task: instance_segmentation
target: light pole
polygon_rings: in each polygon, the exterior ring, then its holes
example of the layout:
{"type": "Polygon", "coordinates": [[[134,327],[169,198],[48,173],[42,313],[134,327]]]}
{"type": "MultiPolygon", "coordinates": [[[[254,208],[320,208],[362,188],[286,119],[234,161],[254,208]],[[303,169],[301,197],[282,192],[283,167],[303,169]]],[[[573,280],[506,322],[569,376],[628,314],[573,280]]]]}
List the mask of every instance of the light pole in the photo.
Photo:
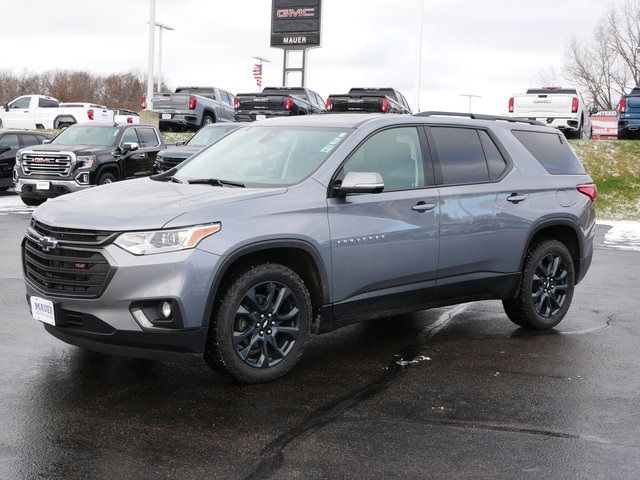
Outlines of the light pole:
{"type": "Polygon", "coordinates": [[[159,30],[158,47],[158,70],[157,89],[159,94],[161,92],[162,70],[162,42],[163,30],[167,30],[172,31],[176,29],[167,25],[159,22],[155,22],[155,26],[157,26],[159,30]]]}
{"type": "Polygon", "coordinates": [[[149,0],[150,9],[149,20],[149,35],[148,58],[147,84],[146,103],[146,109],[153,110],[153,100],[154,78],[154,58],[155,36],[155,12],[156,0],[149,0]]]}
{"type": "Polygon", "coordinates": [[[483,98],[479,95],[469,94],[460,94],[460,96],[467,97],[468,97],[468,113],[471,113],[472,99],[473,98],[483,98]]]}
{"type": "MultiPolygon", "coordinates": [[[[253,56],[252,58],[257,60],[259,61],[261,78],[261,84],[262,84],[262,80],[264,77],[264,72],[262,67],[263,65],[263,61],[264,63],[268,63],[272,62],[268,59],[260,56],[253,56]]],[[[258,86],[262,86],[263,85],[258,85],[258,86]]]]}
{"type": "Polygon", "coordinates": [[[423,20],[424,0],[418,0],[418,22],[417,43],[416,47],[417,53],[416,64],[417,62],[416,81],[416,98],[415,96],[416,106],[417,110],[420,111],[420,94],[421,82],[422,60],[422,51],[423,29],[423,20]]]}

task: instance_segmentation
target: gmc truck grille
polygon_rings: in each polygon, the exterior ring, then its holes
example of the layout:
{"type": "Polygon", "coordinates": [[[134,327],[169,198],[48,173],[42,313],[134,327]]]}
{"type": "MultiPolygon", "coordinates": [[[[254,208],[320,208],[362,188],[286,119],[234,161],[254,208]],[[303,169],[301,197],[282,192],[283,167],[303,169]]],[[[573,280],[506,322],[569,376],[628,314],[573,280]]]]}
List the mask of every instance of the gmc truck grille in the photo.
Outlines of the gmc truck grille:
{"type": "Polygon", "coordinates": [[[22,250],[25,279],[44,293],[54,296],[88,298],[98,298],[106,288],[116,269],[99,250],[99,245],[103,245],[116,236],[118,232],[106,232],[70,229],[48,226],[33,220],[28,233],[23,242],[22,250]]]}
{"type": "Polygon", "coordinates": [[[22,160],[22,168],[25,175],[33,175],[56,176],[64,177],[68,176],[71,170],[72,162],[71,156],[64,154],[42,153],[28,153],[23,155],[22,160]]]}
{"type": "Polygon", "coordinates": [[[165,169],[168,169],[178,165],[184,161],[186,160],[184,158],[162,157],[158,162],[161,167],[165,169]]]}

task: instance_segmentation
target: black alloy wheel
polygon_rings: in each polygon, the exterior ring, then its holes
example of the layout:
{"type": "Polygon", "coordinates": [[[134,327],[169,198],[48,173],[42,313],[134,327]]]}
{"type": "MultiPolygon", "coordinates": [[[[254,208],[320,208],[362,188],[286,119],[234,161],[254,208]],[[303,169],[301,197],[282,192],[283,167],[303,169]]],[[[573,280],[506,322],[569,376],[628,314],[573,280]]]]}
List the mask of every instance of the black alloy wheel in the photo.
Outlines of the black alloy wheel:
{"type": "Polygon", "coordinates": [[[549,318],[558,313],[561,309],[567,297],[567,292],[569,285],[567,281],[568,275],[568,270],[563,259],[557,254],[551,253],[540,260],[534,272],[532,286],[532,298],[534,306],[538,314],[545,318],[549,318]]]}

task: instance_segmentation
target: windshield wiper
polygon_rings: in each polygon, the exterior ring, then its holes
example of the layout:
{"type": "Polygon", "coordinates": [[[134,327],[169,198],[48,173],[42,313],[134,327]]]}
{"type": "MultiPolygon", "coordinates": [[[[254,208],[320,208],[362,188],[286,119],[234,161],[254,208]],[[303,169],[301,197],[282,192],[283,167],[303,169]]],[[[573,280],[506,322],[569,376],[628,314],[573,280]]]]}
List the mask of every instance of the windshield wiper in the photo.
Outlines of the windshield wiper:
{"type": "Polygon", "coordinates": [[[178,179],[173,176],[171,176],[166,179],[169,181],[175,183],[183,183],[182,181],[178,179]]]}
{"type": "Polygon", "coordinates": [[[227,186],[245,188],[245,186],[243,183],[214,178],[209,178],[207,179],[193,179],[187,180],[187,184],[208,184],[214,186],[221,186],[219,187],[227,186]]]}

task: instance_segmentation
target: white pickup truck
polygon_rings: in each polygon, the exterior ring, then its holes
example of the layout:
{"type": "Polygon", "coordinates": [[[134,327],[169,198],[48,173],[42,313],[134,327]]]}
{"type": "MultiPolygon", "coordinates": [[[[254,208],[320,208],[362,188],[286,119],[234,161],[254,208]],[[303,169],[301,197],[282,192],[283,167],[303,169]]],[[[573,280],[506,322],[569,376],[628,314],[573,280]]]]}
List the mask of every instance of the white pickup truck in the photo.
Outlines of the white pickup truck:
{"type": "Polygon", "coordinates": [[[55,129],[64,128],[74,124],[94,121],[99,122],[112,122],[114,118],[114,112],[101,106],[81,103],[75,104],[61,104],[57,99],[42,95],[24,95],[4,104],[4,108],[0,110],[0,128],[19,128],[32,129],[36,128],[55,129]]]}
{"type": "Polygon", "coordinates": [[[563,131],[567,137],[584,138],[590,138],[591,132],[591,125],[589,112],[581,95],[576,88],[548,87],[541,88],[529,88],[524,95],[515,95],[508,100],[508,115],[514,117],[525,118],[538,121],[563,131]]]}

